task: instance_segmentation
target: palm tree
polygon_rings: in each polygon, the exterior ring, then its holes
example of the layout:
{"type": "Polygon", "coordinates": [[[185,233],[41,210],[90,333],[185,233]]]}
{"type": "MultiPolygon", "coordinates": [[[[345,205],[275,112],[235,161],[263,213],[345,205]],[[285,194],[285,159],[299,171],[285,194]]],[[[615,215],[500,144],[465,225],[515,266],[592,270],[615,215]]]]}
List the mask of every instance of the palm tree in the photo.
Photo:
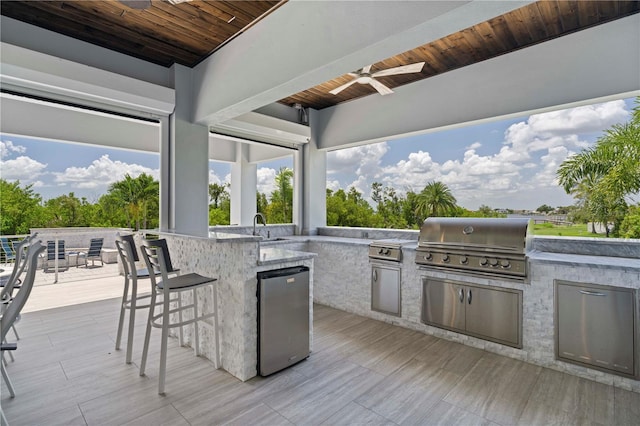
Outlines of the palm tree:
{"type": "Polygon", "coordinates": [[[134,179],[128,173],[123,180],[113,183],[109,190],[116,200],[121,204],[124,209],[129,229],[131,228],[134,221],[136,229],[146,228],[148,211],[151,203],[158,201],[159,191],[159,183],[149,175],[143,173],[134,179]]]}
{"type": "Polygon", "coordinates": [[[629,123],[615,125],[596,141],[595,145],[565,160],[560,166],[557,172],[558,181],[567,193],[578,195],[583,201],[594,219],[604,224],[612,221],[617,225],[623,216],[622,211],[626,209],[625,197],[640,192],[640,96],[636,100],[637,105],[634,109],[632,117],[629,123]]]}
{"type": "Polygon", "coordinates": [[[452,194],[450,190],[444,183],[437,181],[433,181],[428,183],[425,187],[416,197],[416,205],[415,214],[420,218],[438,216],[448,216],[454,213],[457,209],[456,199],[452,194]]]}
{"type": "Polygon", "coordinates": [[[627,123],[615,125],[599,138],[594,146],[585,150],[580,153],[569,158],[562,163],[557,172],[560,185],[564,188],[567,193],[571,193],[583,180],[590,179],[593,183],[592,190],[604,194],[611,198],[620,199],[640,191],[640,96],[636,100],[637,105],[634,109],[631,121],[627,123]]]}

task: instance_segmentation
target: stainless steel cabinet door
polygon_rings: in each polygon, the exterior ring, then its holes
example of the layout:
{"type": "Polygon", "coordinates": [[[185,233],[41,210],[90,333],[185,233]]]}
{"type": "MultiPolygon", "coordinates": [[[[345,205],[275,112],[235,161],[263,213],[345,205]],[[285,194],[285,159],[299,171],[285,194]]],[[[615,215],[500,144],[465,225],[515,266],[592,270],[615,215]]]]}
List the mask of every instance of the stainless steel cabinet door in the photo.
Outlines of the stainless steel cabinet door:
{"type": "Polygon", "coordinates": [[[461,331],[465,331],[465,300],[466,292],[464,286],[429,278],[422,278],[423,289],[422,318],[422,322],[432,325],[444,327],[450,329],[461,331]]]}
{"type": "Polygon", "coordinates": [[[377,311],[394,315],[401,316],[401,306],[400,269],[380,266],[372,266],[371,286],[371,309],[377,311]]]}
{"type": "Polygon", "coordinates": [[[634,376],[634,305],[635,295],[631,289],[585,285],[559,281],[556,283],[557,307],[557,357],[615,371],[634,376]]]}
{"type": "Polygon", "coordinates": [[[520,293],[502,290],[474,287],[468,287],[466,297],[466,329],[469,334],[506,344],[521,347],[520,334],[521,327],[520,322],[520,308],[521,304],[520,293]]]}

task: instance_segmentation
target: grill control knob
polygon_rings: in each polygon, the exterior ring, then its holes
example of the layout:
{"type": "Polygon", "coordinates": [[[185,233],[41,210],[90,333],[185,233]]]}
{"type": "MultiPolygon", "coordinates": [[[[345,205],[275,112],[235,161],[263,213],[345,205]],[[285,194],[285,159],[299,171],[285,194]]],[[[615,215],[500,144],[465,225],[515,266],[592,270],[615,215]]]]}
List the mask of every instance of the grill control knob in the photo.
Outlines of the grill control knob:
{"type": "Polygon", "coordinates": [[[450,260],[450,258],[448,254],[443,254],[442,259],[443,262],[447,262],[447,264],[450,260]]]}
{"type": "Polygon", "coordinates": [[[486,258],[482,258],[479,262],[480,265],[482,266],[486,266],[488,263],[488,259],[486,258]]]}
{"type": "Polygon", "coordinates": [[[382,254],[384,253],[384,249],[383,248],[379,248],[378,253],[379,254],[383,255],[382,254]]]}
{"type": "Polygon", "coordinates": [[[464,265],[468,264],[469,260],[468,260],[467,256],[463,255],[460,258],[460,263],[464,265]]]}
{"type": "Polygon", "coordinates": [[[384,254],[387,255],[389,255],[391,251],[388,247],[387,249],[386,249],[384,254]]]}
{"type": "Polygon", "coordinates": [[[490,266],[494,267],[498,265],[498,260],[496,259],[490,259],[489,262],[490,266]]]}
{"type": "Polygon", "coordinates": [[[507,269],[511,267],[509,260],[507,260],[505,259],[500,262],[501,267],[507,269]]]}
{"type": "Polygon", "coordinates": [[[423,256],[424,260],[432,260],[433,257],[431,253],[429,252],[427,253],[423,256]]]}

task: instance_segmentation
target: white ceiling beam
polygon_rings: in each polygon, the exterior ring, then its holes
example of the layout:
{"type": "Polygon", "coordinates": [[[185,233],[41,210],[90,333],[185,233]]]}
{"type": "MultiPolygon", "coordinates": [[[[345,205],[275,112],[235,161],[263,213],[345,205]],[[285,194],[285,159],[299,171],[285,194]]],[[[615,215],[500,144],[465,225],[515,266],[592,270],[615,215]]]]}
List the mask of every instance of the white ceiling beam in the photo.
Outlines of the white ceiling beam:
{"type": "Polygon", "coordinates": [[[173,112],[175,105],[175,91],[169,88],[49,55],[6,43],[1,41],[0,46],[1,52],[0,85],[5,88],[53,99],[69,101],[85,105],[111,107],[137,112],[162,115],[166,116],[173,112]]]}
{"type": "Polygon", "coordinates": [[[4,134],[79,143],[100,145],[114,148],[131,149],[149,152],[159,152],[160,127],[158,123],[147,122],[89,110],[66,106],[2,93],[0,97],[0,132],[4,134]]]}
{"type": "Polygon", "coordinates": [[[312,124],[317,133],[319,149],[332,150],[414,135],[486,121],[490,121],[640,95],[640,15],[636,14],[511,53],[394,89],[394,94],[387,96],[372,95],[318,111],[312,124]]]}
{"type": "Polygon", "coordinates": [[[205,125],[215,125],[259,108],[368,64],[382,60],[520,7],[531,2],[525,1],[345,1],[322,2],[290,1],[194,68],[194,93],[198,93],[194,108],[194,122],[205,125]]]}
{"type": "Polygon", "coordinates": [[[309,140],[310,136],[310,131],[308,126],[303,125],[256,112],[249,112],[240,116],[211,127],[211,131],[218,133],[256,141],[277,144],[291,147],[302,144],[306,144],[309,140]]]}

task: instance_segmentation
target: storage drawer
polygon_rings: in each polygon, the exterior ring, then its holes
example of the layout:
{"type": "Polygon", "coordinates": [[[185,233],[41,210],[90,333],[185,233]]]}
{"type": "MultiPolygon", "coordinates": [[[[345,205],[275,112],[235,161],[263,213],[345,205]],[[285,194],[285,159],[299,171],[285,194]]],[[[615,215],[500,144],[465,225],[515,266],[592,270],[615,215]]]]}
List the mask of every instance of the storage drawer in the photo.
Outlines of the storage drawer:
{"type": "Polygon", "coordinates": [[[636,295],[633,289],[555,280],[556,302],[556,355],[557,359],[579,364],[631,377],[636,377],[636,338],[635,334],[636,320],[636,295]]]}

